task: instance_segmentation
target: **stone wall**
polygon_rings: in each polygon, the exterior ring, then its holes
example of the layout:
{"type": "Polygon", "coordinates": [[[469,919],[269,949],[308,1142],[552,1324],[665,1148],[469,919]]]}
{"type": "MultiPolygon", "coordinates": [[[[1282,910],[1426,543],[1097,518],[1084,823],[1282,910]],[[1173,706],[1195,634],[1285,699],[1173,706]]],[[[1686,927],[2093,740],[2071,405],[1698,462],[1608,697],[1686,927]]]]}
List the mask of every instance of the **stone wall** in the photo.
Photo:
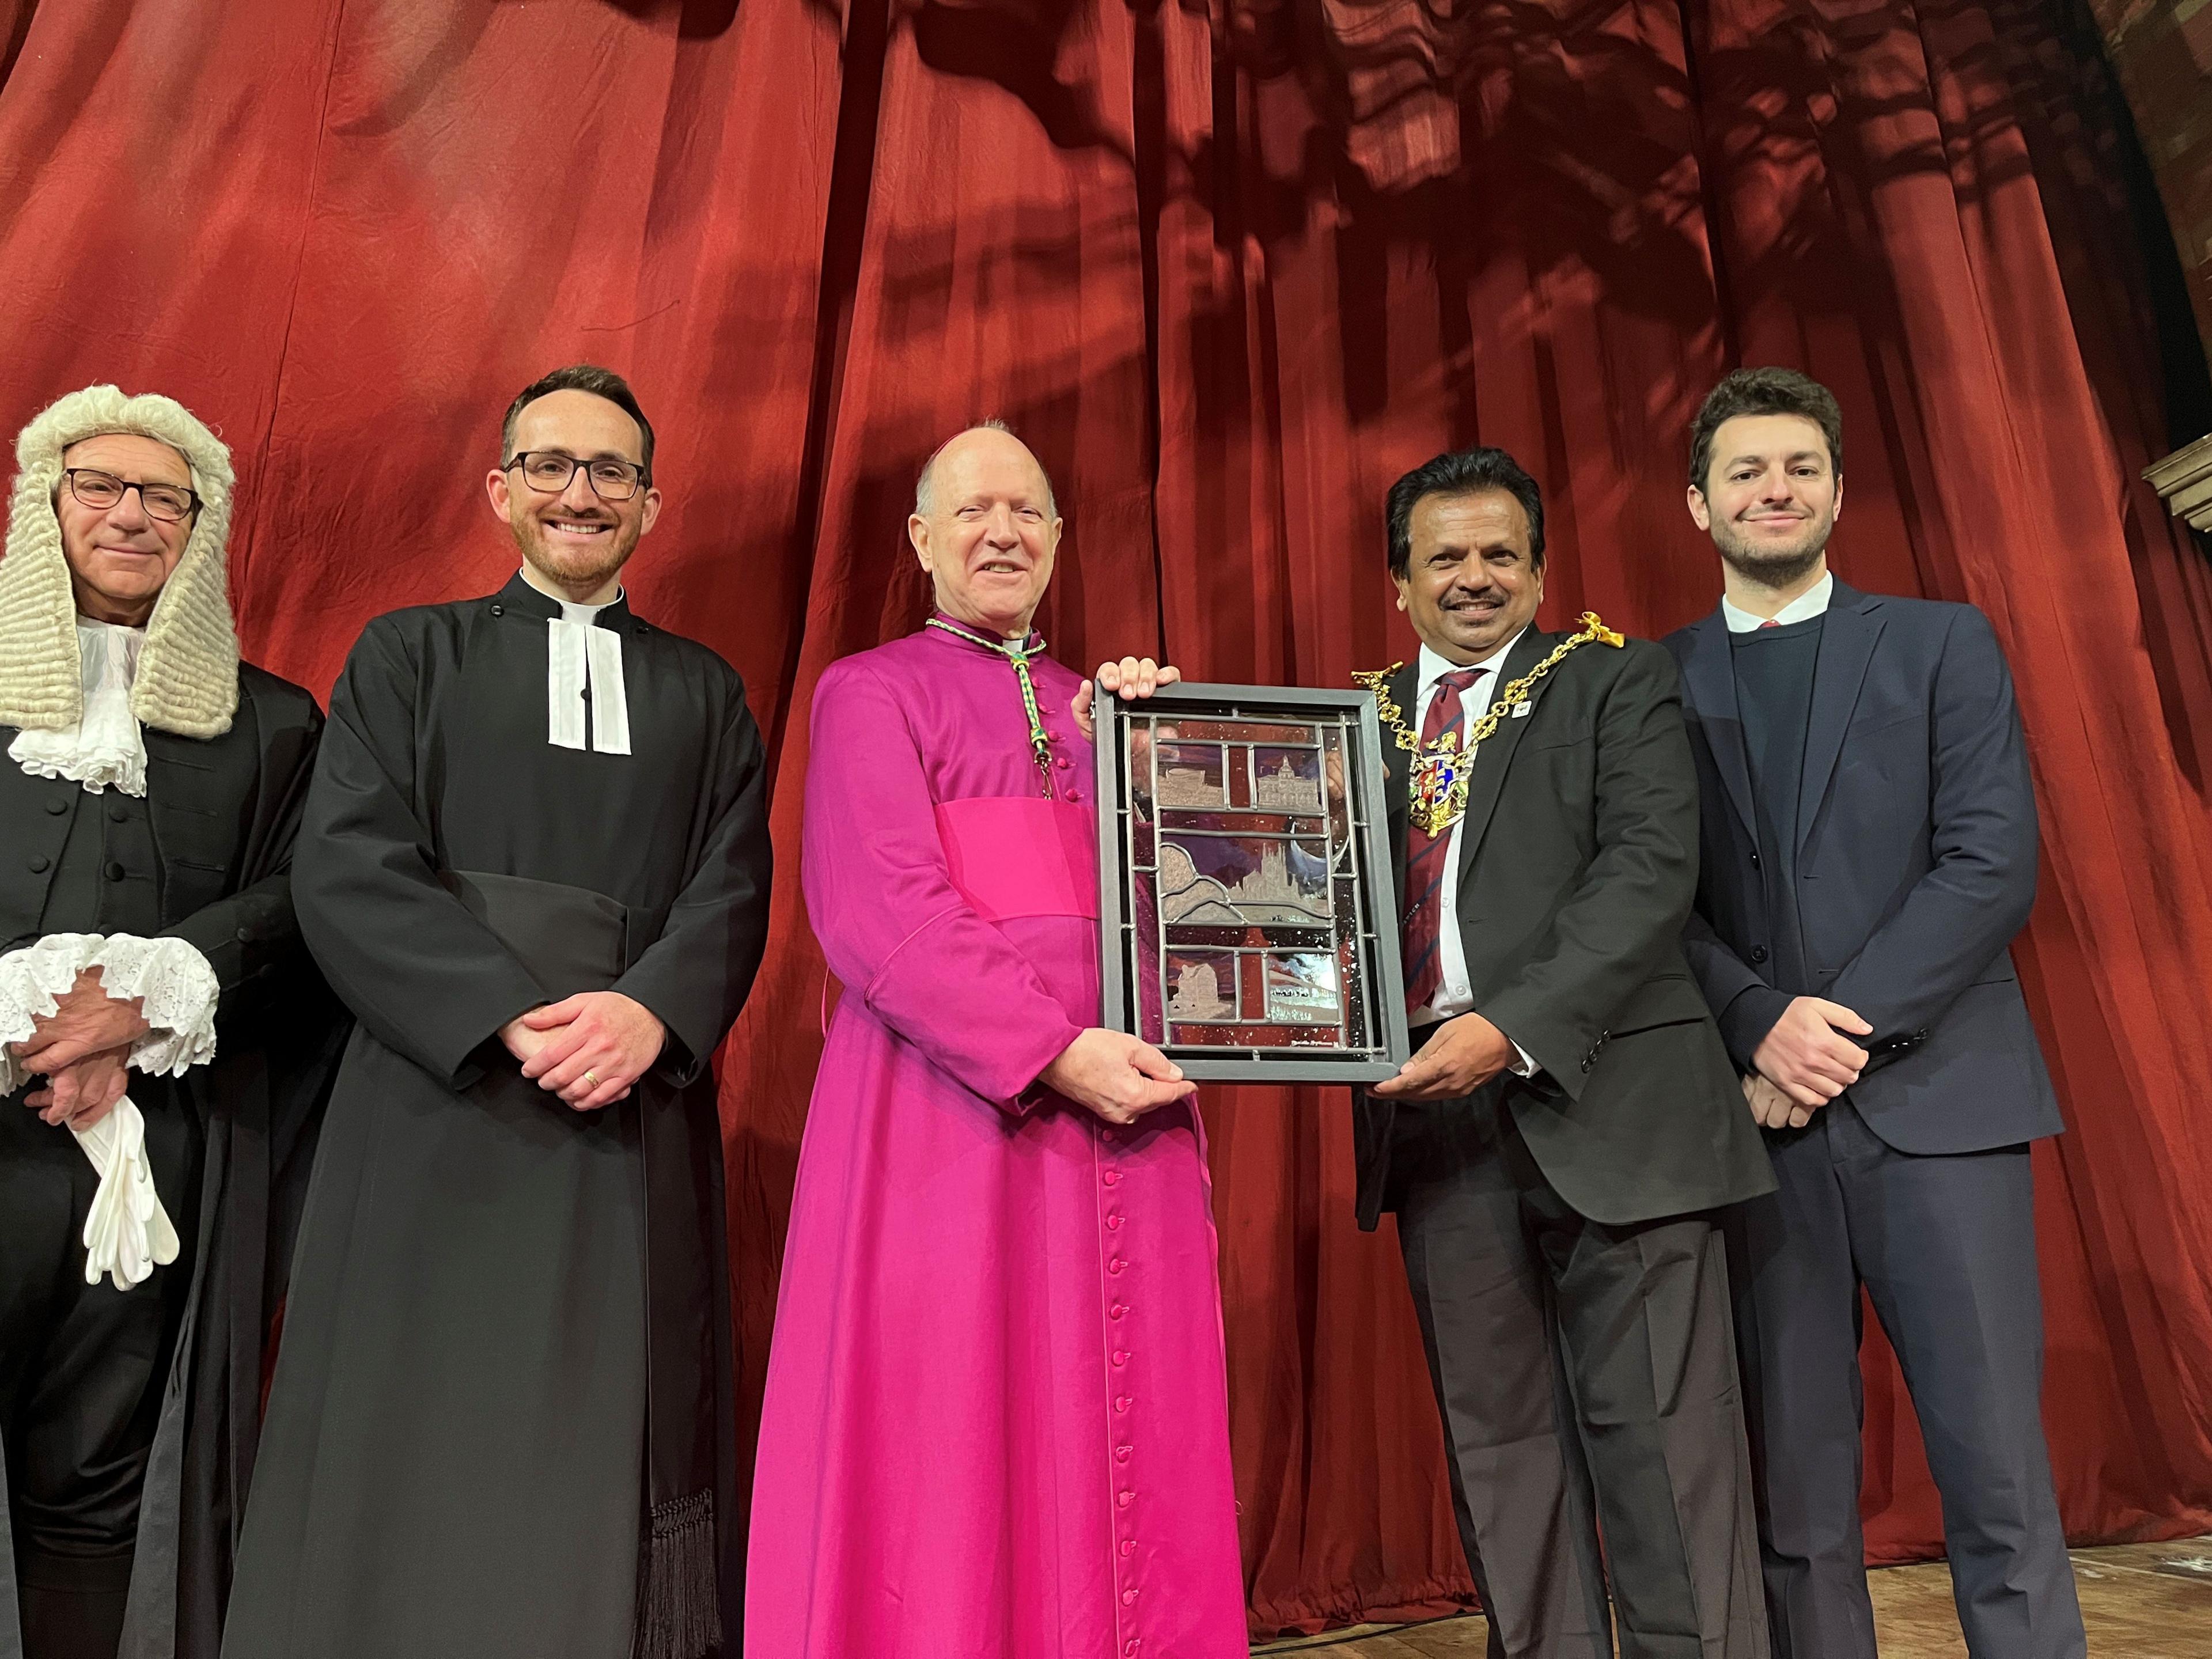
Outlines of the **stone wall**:
{"type": "Polygon", "coordinates": [[[2148,156],[2187,278],[2198,332],[2212,354],[2212,0],[2088,0],[2130,106],[2143,151],[2148,156]]]}

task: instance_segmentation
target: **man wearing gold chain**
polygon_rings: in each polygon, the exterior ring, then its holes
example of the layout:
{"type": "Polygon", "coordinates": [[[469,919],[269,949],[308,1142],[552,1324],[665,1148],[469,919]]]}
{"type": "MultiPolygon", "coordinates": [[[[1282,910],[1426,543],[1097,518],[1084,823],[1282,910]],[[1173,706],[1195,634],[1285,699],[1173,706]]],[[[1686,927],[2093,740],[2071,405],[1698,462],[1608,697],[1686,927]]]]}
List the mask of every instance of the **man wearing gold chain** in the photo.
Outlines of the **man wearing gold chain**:
{"type": "Polygon", "coordinates": [[[1394,1209],[1448,1443],[1455,1512],[1470,1568],[1490,1617],[1492,1656],[1582,1659],[1762,1659],[1768,1650],[1723,1250],[1710,1212],[1773,1186],[1735,1073],[1681,949],[1697,876],[1698,792],[1673,661],[1656,644],[1626,640],[1591,615],[1567,635],[1534,626],[1545,574],[1543,504],[1535,482],[1502,450],[1475,449],[1441,456],[1400,479],[1389,495],[1389,565],[1400,603],[1423,642],[1418,661],[1369,677],[1389,733],[1384,755],[1415,1054],[1398,1077],[1354,1099],[1361,1225],[1394,1209]]]}

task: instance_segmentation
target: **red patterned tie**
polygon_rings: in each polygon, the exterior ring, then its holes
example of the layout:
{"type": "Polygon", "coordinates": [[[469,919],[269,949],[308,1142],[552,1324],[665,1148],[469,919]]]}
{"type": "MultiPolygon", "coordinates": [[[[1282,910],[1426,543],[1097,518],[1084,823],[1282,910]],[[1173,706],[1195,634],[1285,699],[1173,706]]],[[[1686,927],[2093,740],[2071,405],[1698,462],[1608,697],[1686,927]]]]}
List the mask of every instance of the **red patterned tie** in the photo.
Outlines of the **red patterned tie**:
{"type": "MultiPolygon", "coordinates": [[[[1408,1010],[1418,1011],[1431,1002],[1442,981],[1440,928],[1443,882],[1453,836],[1452,827],[1433,837],[1409,821],[1407,845],[1405,918],[1401,941],[1408,1010]]],[[[1441,677],[1425,716],[1421,732],[1422,755],[1426,755],[1447,732],[1464,735],[1466,726],[1462,694],[1490,673],[1487,667],[1452,670],[1441,677]]]]}

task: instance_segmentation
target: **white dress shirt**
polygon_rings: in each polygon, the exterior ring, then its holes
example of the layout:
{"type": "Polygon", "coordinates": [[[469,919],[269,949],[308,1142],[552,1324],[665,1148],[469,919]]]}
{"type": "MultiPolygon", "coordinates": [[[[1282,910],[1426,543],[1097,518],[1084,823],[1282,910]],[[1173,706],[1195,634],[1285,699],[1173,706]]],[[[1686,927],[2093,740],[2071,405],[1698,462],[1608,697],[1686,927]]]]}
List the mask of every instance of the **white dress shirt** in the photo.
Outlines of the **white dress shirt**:
{"type": "Polygon", "coordinates": [[[614,599],[595,605],[576,604],[548,587],[526,564],[521,573],[527,584],[560,605],[562,615],[549,620],[548,680],[549,744],[580,751],[586,747],[586,701],[590,705],[589,746],[594,752],[624,755],[632,753],[623,674],[621,634],[596,628],[597,614],[623,597],[620,588],[614,599]]]}
{"type": "MultiPolygon", "coordinates": [[[[1430,1003],[1409,1014],[1409,1024],[1415,1028],[1440,1022],[1474,1009],[1474,1003],[1462,940],[1456,921],[1460,842],[1464,825],[1464,815],[1451,826],[1438,899],[1440,984],[1430,1003]]],[[[1467,729],[1488,711],[1499,689],[1504,662],[1522,634],[1516,633],[1480,665],[1481,674],[1460,696],[1467,729]]],[[[1419,653],[1413,726],[1417,732],[1424,729],[1442,677],[1460,668],[1424,643],[1419,653]]],[[[1522,1077],[1533,1077],[1539,1069],[1526,1050],[1513,1043],[1519,1060],[1510,1068],[1522,1077]]],[[[1468,750],[1470,768],[1474,750],[1468,750]]]]}
{"type": "MultiPolygon", "coordinates": [[[[1817,584],[1786,605],[1771,620],[1777,626],[1785,626],[1823,615],[1830,605],[1834,583],[1832,574],[1824,574],[1817,584]]],[[[1751,632],[1766,625],[1769,620],[1741,609],[1724,595],[1720,605],[1727,629],[1732,633],[1751,632]]]]}

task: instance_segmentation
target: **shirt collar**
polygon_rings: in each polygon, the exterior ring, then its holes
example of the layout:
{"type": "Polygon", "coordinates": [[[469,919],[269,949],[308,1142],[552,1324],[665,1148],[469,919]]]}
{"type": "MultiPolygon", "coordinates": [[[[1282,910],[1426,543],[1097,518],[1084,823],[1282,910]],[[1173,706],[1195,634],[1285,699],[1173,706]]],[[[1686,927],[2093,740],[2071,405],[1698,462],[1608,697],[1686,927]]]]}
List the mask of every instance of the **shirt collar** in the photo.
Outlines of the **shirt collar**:
{"type": "Polygon", "coordinates": [[[525,567],[511,577],[499,597],[504,604],[533,617],[592,623],[603,615],[611,614],[618,627],[620,617],[629,615],[626,588],[619,586],[615,599],[599,605],[580,605],[543,589],[525,567]]]}
{"type": "Polygon", "coordinates": [[[146,755],[141,726],[131,707],[131,691],[147,630],[95,621],[81,616],[76,618],[84,693],[78,720],[64,729],[30,728],[20,731],[7,752],[27,775],[71,779],[95,794],[112,785],[125,794],[142,799],[146,793],[146,755]]]}
{"type": "MultiPolygon", "coordinates": [[[[1446,673],[1458,671],[1462,665],[1450,662],[1424,642],[1419,652],[1416,706],[1425,703],[1438,681],[1446,673]]],[[[1504,659],[1528,629],[1524,627],[1480,664],[1470,665],[1486,672],[1497,672],[1502,669],[1504,659]]]]}
{"type": "Polygon", "coordinates": [[[134,684],[136,672],[147,635],[146,629],[101,622],[79,615],[76,619],[82,689],[88,696],[103,684],[119,685],[126,693],[134,684]]]}
{"type": "MultiPolygon", "coordinates": [[[[1832,573],[1824,573],[1820,581],[1802,595],[1789,603],[1771,620],[1778,625],[1786,626],[1824,615],[1830,605],[1835,581],[1832,573]]],[[[1739,607],[1723,595],[1720,609],[1729,633],[1753,632],[1765,625],[1768,619],[1759,617],[1739,607]]]]}
{"type": "Polygon", "coordinates": [[[926,624],[923,632],[1002,654],[1010,654],[1016,647],[1031,655],[1042,653],[1046,643],[1034,625],[1020,641],[995,636],[988,631],[955,617],[940,609],[935,609],[926,624]]]}

